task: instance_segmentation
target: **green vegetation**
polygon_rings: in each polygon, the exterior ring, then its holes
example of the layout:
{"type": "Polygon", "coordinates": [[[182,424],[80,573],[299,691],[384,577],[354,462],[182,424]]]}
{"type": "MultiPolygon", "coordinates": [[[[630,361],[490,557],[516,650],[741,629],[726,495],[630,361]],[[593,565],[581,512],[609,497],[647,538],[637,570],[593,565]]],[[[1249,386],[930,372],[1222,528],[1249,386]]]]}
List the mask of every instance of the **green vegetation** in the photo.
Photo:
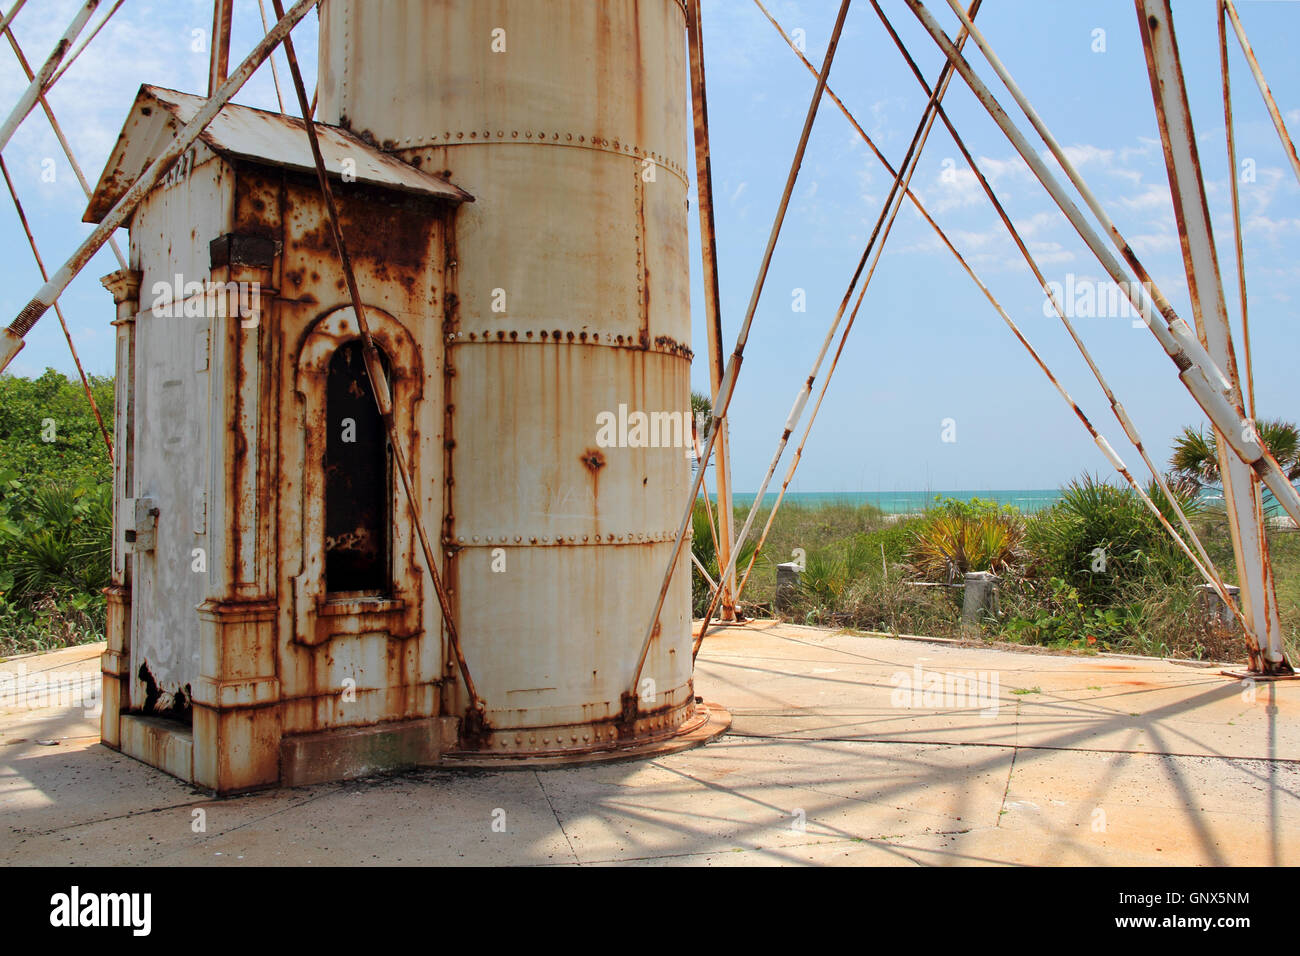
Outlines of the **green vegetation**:
{"type": "MultiPolygon", "coordinates": [[[[0,375],[0,656],[103,640],[105,628],[105,602],[101,589],[108,584],[111,547],[112,469],[103,440],[80,383],[51,370],[35,380],[0,375]]],[[[92,377],[91,386],[102,415],[111,423],[113,411],[113,386],[110,378],[92,377]]]]}
{"type": "MultiPolygon", "coordinates": [[[[959,585],[966,571],[992,570],[1000,576],[1000,614],[985,621],[984,639],[1083,651],[1111,651],[1231,661],[1244,660],[1244,640],[1238,632],[1206,627],[1197,605],[1201,576],[1136,493],[1085,474],[1063,489],[1060,502],[1032,516],[977,499],[967,502],[939,499],[921,515],[885,515],[870,506],[782,507],[743,599],[751,614],[774,614],[775,563],[790,561],[796,547],[807,552],[799,596],[782,616],[795,622],[848,627],[856,630],[961,637],[959,585]]],[[[1289,655],[1294,659],[1300,649],[1300,532],[1272,528],[1270,535],[1274,571],[1289,655]]],[[[1225,513],[1202,505],[1193,484],[1171,475],[1171,489],[1226,581],[1237,579],[1225,513]]],[[[1179,525],[1167,500],[1155,486],[1145,489],[1167,520],[1179,525]]],[[[707,536],[701,513],[698,529],[707,536]]]]}
{"type": "MultiPolygon", "coordinates": [[[[1207,434],[1202,426],[1193,430],[1189,425],[1175,442],[1170,465],[1173,474],[1193,484],[1198,489],[1203,486],[1221,484],[1217,455],[1217,440],[1213,431],[1207,434]]],[[[1300,480],[1300,429],[1295,424],[1278,420],[1256,422],[1256,435],[1278,462],[1290,481],[1300,480]]]]}
{"type": "Polygon", "coordinates": [[[1006,573],[1017,563],[1020,544],[1024,534],[1024,521],[1017,511],[975,498],[968,503],[953,499],[940,499],[937,506],[917,533],[910,552],[912,567],[922,579],[950,583],[962,580],[967,572],[990,571],[1000,574],[1006,573]]]}

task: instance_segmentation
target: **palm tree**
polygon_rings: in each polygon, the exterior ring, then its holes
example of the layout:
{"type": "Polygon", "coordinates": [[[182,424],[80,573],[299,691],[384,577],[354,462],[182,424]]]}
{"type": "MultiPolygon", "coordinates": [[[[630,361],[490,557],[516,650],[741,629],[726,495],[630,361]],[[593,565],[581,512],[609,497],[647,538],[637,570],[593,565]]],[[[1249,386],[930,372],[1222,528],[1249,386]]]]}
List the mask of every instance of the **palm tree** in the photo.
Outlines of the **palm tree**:
{"type": "MultiPolygon", "coordinates": [[[[1221,484],[1216,437],[1212,430],[1207,435],[1202,427],[1194,428],[1187,426],[1175,441],[1170,463],[1173,474],[1198,489],[1204,486],[1221,484]]],[[[1295,424],[1278,420],[1256,422],[1256,433],[1262,443],[1275,458],[1288,479],[1293,482],[1300,479],[1300,429],[1295,424]]]]}
{"type": "Polygon", "coordinates": [[[704,433],[711,420],[712,402],[707,394],[699,392],[691,391],[691,410],[692,418],[699,424],[701,441],[703,441],[704,433]]]}

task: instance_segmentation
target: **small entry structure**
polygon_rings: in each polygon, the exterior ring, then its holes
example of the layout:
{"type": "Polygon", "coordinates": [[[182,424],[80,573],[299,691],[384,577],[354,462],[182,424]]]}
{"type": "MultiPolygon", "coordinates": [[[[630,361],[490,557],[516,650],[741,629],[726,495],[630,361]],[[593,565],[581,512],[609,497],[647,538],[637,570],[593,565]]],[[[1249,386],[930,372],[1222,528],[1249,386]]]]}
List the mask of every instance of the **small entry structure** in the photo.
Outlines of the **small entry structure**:
{"type": "MultiPolygon", "coordinates": [[[[106,744],[219,793],[358,773],[384,766],[427,762],[456,743],[456,723],[443,703],[446,652],[437,606],[427,598],[407,511],[393,480],[388,443],[360,357],[356,317],[346,299],[302,122],[282,115],[229,104],[130,219],[130,268],[103,279],[117,305],[115,532],[102,734],[106,744]]],[[[340,179],[339,205],[369,321],[388,373],[400,435],[409,443],[417,485],[441,507],[443,481],[443,323],[455,300],[451,237],[456,211],[471,195],[384,153],[343,129],[317,124],[327,163],[340,179]]],[[[96,222],[204,100],[148,85],[140,90],[85,217],[96,222]]]]}

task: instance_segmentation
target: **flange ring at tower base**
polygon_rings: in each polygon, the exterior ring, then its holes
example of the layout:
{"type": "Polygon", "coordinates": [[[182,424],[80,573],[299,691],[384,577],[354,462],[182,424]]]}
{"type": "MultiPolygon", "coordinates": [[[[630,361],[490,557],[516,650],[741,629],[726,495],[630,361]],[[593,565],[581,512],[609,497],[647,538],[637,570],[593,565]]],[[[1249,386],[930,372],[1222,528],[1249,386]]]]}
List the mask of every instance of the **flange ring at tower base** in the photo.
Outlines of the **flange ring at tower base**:
{"type": "Polygon", "coordinates": [[[728,730],[732,720],[730,712],[715,702],[689,702],[690,711],[682,722],[663,730],[650,726],[656,721],[666,720],[666,715],[652,715],[637,721],[636,728],[645,730],[619,739],[616,719],[564,728],[548,727],[532,731],[513,728],[499,731],[487,730],[482,739],[482,749],[457,751],[445,754],[439,765],[451,768],[485,768],[502,769],[639,759],[669,754],[701,745],[717,738],[728,730]],[[582,742],[584,733],[593,740],[590,748],[574,748],[572,735],[582,742]],[[594,739],[597,731],[603,735],[599,743],[594,739]]]}

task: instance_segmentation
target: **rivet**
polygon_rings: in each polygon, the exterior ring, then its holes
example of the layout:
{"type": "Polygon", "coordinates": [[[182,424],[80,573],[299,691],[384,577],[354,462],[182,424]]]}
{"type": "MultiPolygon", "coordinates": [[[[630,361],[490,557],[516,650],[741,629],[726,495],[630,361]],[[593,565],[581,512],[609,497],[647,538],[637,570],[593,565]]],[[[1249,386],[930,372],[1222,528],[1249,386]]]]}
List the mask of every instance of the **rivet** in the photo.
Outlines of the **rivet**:
{"type": "Polygon", "coordinates": [[[459,543],[463,543],[465,540],[464,536],[459,536],[457,540],[458,540],[459,543]]]}
{"type": "Polygon", "coordinates": [[[472,541],[476,543],[480,540],[478,536],[473,536],[472,541]]]}

